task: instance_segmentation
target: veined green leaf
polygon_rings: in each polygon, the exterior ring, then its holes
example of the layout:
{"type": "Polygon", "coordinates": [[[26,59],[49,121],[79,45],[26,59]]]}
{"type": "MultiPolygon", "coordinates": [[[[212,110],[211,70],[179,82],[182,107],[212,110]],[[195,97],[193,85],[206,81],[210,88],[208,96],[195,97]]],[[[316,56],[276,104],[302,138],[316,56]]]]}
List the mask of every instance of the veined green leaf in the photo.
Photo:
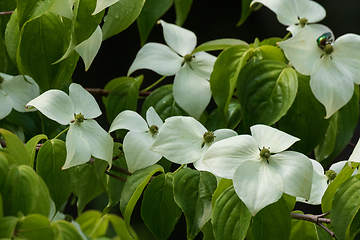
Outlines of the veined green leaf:
{"type": "Polygon", "coordinates": [[[295,99],[298,87],[298,82],[296,72],[293,68],[289,68],[285,63],[271,60],[258,61],[255,57],[244,66],[239,75],[237,88],[242,114],[242,119],[244,123],[245,129],[247,129],[253,125],[259,123],[270,125],[278,121],[281,117],[285,115],[295,99]]]}
{"type": "MultiPolygon", "coordinates": [[[[235,240],[244,239],[247,233],[251,220],[251,214],[243,202],[239,198],[236,193],[232,185],[224,190],[221,194],[216,200],[212,215],[212,221],[214,228],[214,234],[216,239],[223,240],[235,240]]],[[[222,183],[227,185],[231,182],[228,180],[222,183]]]]}
{"type": "Polygon", "coordinates": [[[6,143],[7,153],[16,161],[18,165],[29,165],[30,161],[29,156],[24,146],[23,142],[15,135],[9,131],[4,129],[0,129],[0,133],[3,137],[4,138],[6,143]]]}
{"type": "Polygon", "coordinates": [[[26,216],[18,222],[18,225],[16,226],[17,236],[18,238],[23,239],[31,239],[29,240],[36,239],[57,239],[58,234],[58,230],[56,226],[52,225],[50,221],[47,217],[37,214],[31,214],[26,216]]]}
{"type": "Polygon", "coordinates": [[[157,239],[168,239],[171,233],[179,219],[182,213],[181,209],[177,205],[174,200],[173,187],[173,173],[168,173],[166,174],[161,174],[154,178],[146,189],[144,193],[144,197],[142,203],[141,212],[141,216],[147,226],[157,239]]]}
{"type": "Polygon", "coordinates": [[[32,138],[25,144],[25,148],[27,152],[29,157],[30,157],[30,166],[33,167],[34,167],[34,163],[35,157],[37,150],[36,148],[38,143],[42,140],[46,140],[48,139],[46,135],[42,134],[38,134],[40,135],[37,135],[32,138]]]}
{"type": "Polygon", "coordinates": [[[184,23],[186,19],[191,8],[191,7],[193,0],[174,0],[174,2],[176,13],[176,22],[175,20],[176,25],[182,26],[184,23]]]}
{"type": "Polygon", "coordinates": [[[105,217],[107,216],[102,216],[102,213],[96,210],[89,210],[82,213],[82,214],[77,217],[75,221],[80,225],[82,232],[86,234],[93,239],[95,239],[105,235],[106,232],[109,224],[109,220],[105,217]]]}
{"type": "Polygon", "coordinates": [[[174,177],[174,197],[177,204],[182,210],[184,212],[187,224],[187,235],[188,239],[194,239],[199,232],[209,219],[210,219],[212,210],[212,205],[211,201],[212,195],[216,188],[217,182],[215,177],[211,173],[207,172],[201,172],[188,168],[179,170],[174,177]]]}

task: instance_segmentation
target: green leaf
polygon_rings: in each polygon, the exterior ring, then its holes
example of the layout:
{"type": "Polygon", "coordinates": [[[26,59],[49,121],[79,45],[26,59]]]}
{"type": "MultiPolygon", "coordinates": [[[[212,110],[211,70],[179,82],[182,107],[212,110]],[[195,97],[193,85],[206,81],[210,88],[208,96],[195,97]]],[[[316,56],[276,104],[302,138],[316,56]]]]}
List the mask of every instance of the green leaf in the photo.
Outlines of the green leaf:
{"type": "Polygon", "coordinates": [[[343,183],[338,189],[334,195],[330,218],[332,227],[337,239],[340,240],[345,240],[346,232],[347,228],[349,227],[353,219],[357,213],[360,207],[360,175],[358,174],[351,177],[345,181],[343,183]]]}
{"type": "Polygon", "coordinates": [[[125,222],[128,229],[130,229],[130,219],[134,208],[144,189],[153,175],[158,172],[164,172],[164,169],[160,166],[155,164],[151,166],[134,172],[127,180],[123,188],[122,194],[120,200],[120,209],[124,217],[125,222]]]}
{"type": "Polygon", "coordinates": [[[18,165],[29,165],[30,162],[28,154],[24,146],[23,142],[14,134],[9,131],[4,129],[0,129],[0,133],[3,137],[4,138],[6,143],[7,153],[15,159],[18,165]]]}
{"type": "MultiPolygon", "coordinates": [[[[7,158],[3,155],[2,154],[1,150],[0,152],[0,189],[2,189],[6,179],[9,169],[9,164],[7,158]]],[[[0,215],[0,219],[1,217],[3,215],[0,215]]],[[[1,212],[3,210],[1,209],[0,209],[1,212]]],[[[1,205],[2,207],[2,204],[1,205]]]]}
{"type": "Polygon", "coordinates": [[[42,91],[45,91],[51,88],[61,88],[70,78],[75,68],[78,57],[77,53],[72,53],[69,57],[57,64],[52,64],[62,57],[67,50],[70,40],[70,33],[68,29],[70,25],[70,20],[61,17],[52,13],[46,12],[40,17],[27,22],[24,26],[21,32],[21,37],[18,50],[17,61],[16,61],[21,72],[32,77],[38,84],[42,91]]]}
{"type": "Polygon", "coordinates": [[[30,166],[33,167],[34,167],[34,163],[35,157],[37,150],[37,145],[40,141],[45,139],[46,140],[48,139],[46,135],[42,134],[40,134],[33,137],[25,144],[25,148],[28,154],[29,157],[30,155],[30,166]]]}
{"type": "Polygon", "coordinates": [[[349,164],[346,164],[346,165],[335,178],[329,185],[324,194],[322,198],[321,204],[322,210],[325,213],[331,211],[333,203],[334,196],[338,189],[347,179],[351,177],[352,174],[356,167],[360,166],[360,163],[357,163],[351,162],[352,168],[347,165],[349,164]]]}
{"type": "Polygon", "coordinates": [[[5,41],[6,49],[8,53],[10,58],[15,65],[16,63],[16,59],[18,47],[20,39],[20,37],[19,18],[17,9],[15,9],[11,16],[6,28],[5,33],[5,41]]]}
{"type": "Polygon", "coordinates": [[[120,0],[109,7],[107,14],[104,18],[104,23],[102,27],[103,35],[103,40],[104,40],[121,32],[130,26],[136,19],[139,15],[144,5],[145,0],[134,0],[130,1],[126,0],[120,0]]]}
{"type": "Polygon", "coordinates": [[[352,219],[351,223],[347,228],[346,235],[346,239],[357,239],[359,238],[360,228],[360,213],[359,209],[358,209],[355,215],[352,219]]]}
{"type": "Polygon", "coordinates": [[[214,66],[213,71],[210,78],[210,85],[214,100],[222,113],[224,114],[224,119],[226,119],[228,110],[228,106],[229,104],[235,89],[239,73],[241,69],[245,64],[249,58],[252,54],[253,49],[249,49],[248,45],[236,45],[226,49],[220,54],[215,62],[214,66]]]}
{"type": "Polygon", "coordinates": [[[4,217],[0,218],[0,239],[7,238],[11,239],[11,238],[14,234],[15,228],[18,222],[18,218],[13,216],[6,216],[8,217],[4,217]]]}
{"type": "Polygon", "coordinates": [[[168,239],[176,224],[180,218],[182,211],[177,205],[174,200],[173,187],[173,173],[168,173],[166,174],[161,174],[154,178],[144,192],[144,195],[141,208],[141,216],[145,224],[154,235],[158,239],[168,239]]]}
{"type": "Polygon", "coordinates": [[[42,15],[48,9],[49,9],[54,0],[40,0],[42,1],[36,0],[18,0],[17,3],[17,7],[19,19],[19,24],[20,28],[24,25],[26,21],[30,20],[42,15]]]}
{"type": "MultiPolygon", "coordinates": [[[[295,219],[292,219],[291,226],[291,231],[290,240],[330,240],[333,238],[321,228],[317,228],[317,226],[313,223],[308,221],[295,219]],[[322,235],[325,233],[327,235],[322,235]]],[[[302,212],[298,211],[295,212],[298,213],[303,214],[302,212]]]]}
{"type": "Polygon", "coordinates": [[[187,225],[187,235],[188,239],[194,239],[199,232],[209,219],[210,219],[212,210],[212,202],[211,204],[212,195],[216,188],[217,182],[215,177],[211,173],[207,172],[201,172],[188,168],[179,170],[174,177],[174,195],[175,201],[184,213],[186,219],[187,225]]]}
{"type": "Polygon", "coordinates": [[[66,158],[66,147],[64,142],[58,139],[53,139],[46,142],[40,149],[38,153],[37,158],[36,170],[38,174],[42,177],[48,188],[52,199],[55,204],[56,213],[66,201],[75,187],[75,183],[77,180],[77,168],[71,168],[63,170],[61,169],[65,162],[66,158]]]}
{"type": "Polygon", "coordinates": [[[149,35],[153,27],[157,21],[162,15],[166,13],[173,4],[173,0],[147,0],[145,3],[141,12],[137,19],[137,23],[139,31],[140,36],[141,46],[143,46],[146,42],[149,35]]]}
{"type": "Polygon", "coordinates": [[[242,69],[238,77],[238,83],[237,87],[239,99],[241,105],[242,119],[244,123],[245,129],[247,129],[253,125],[259,123],[270,125],[278,121],[281,117],[285,115],[295,99],[298,87],[298,83],[296,71],[283,63],[271,60],[266,60],[260,61],[253,57],[242,69]]]}
{"type": "Polygon", "coordinates": [[[250,6],[250,2],[251,4],[252,0],[242,0],[241,17],[238,23],[237,22],[237,27],[241,26],[246,20],[250,15],[254,7],[255,6],[251,7],[250,6]]]}
{"type": "Polygon", "coordinates": [[[79,214],[80,213],[81,213],[86,205],[88,203],[103,192],[103,190],[95,174],[94,169],[94,165],[90,164],[86,164],[78,167],[78,177],[76,183],[75,188],[73,192],[78,198],[77,206],[79,214]]]}
{"type": "Polygon", "coordinates": [[[79,233],[75,226],[69,222],[63,220],[59,220],[59,221],[54,222],[53,221],[52,226],[56,226],[56,227],[59,231],[58,233],[59,239],[66,240],[83,240],[82,236],[79,233]]]}
{"type": "Polygon", "coordinates": [[[352,98],[345,106],[340,109],[330,118],[330,122],[324,139],[315,150],[315,154],[316,160],[320,162],[324,166],[326,166],[332,162],[343,150],[347,145],[350,141],[356,128],[359,116],[359,100],[358,95],[359,87],[355,84],[355,93],[352,98]]]}
{"type": "Polygon", "coordinates": [[[201,231],[203,234],[203,240],[215,240],[215,237],[213,231],[213,226],[210,219],[204,226],[201,230],[201,231]]]}
{"type": "Polygon", "coordinates": [[[291,219],[290,212],[286,203],[284,199],[280,197],[279,201],[278,201],[264,208],[253,217],[252,232],[254,239],[278,240],[279,239],[289,239],[290,234],[291,230],[291,219]]]}
{"type": "Polygon", "coordinates": [[[105,87],[105,90],[109,90],[110,92],[105,102],[107,117],[110,123],[112,122],[119,113],[125,110],[131,110],[136,111],[137,105],[137,101],[139,94],[139,89],[142,82],[143,78],[142,76],[136,78],[128,77],[122,77],[111,80],[105,87]]]}
{"type": "Polygon", "coordinates": [[[19,222],[16,228],[18,239],[22,239],[34,240],[41,239],[57,239],[57,229],[53,224],[52,226],[50,221],[47,217],[37,214],[32,214],[27,216],[26,216],[22,219],[19,222]]]}
{"type": "Polygon", "coordinates": [[[112,224],[115,231],[118,237],[122,240],[137,240],[139,239],[136,234],[134,230],[131,227],[130,230],[127,229],[125,221],[121,218],[113,214],[107,214],[106,217],[110,222],[112,224]]]}
{"type": "Polygon", "coordinates": [[[80,225],[82,232],[86,234],[93,239],[95,239],[102,236],[106,233],[108,227],[109,221],[105,216],[102,216],[102,213],[96,210],[90,210],[85,212],[78,216],[75,221],[80,225]]]}
{"type": "Polygon", "coordinates": [[[293,150],[308,154],[313,151],[316,146],[321,142],[325,135],[329,124],[329,120],[324,118],[326,114],[324,106],[315,98],[310,88],[309,81],[309,77],[298,74],[298,80],[299,84],[298,88],[298,92],[293,104],[290,108],[285,116],[280,119],[279,124],[279,129],[285,132],[301,139],[301,141],[296,142],[292,147],[293,150]]]}
{"type": "Polygon", "coordinates": [[[228,38],[224,38],[222,39],[218,39],[209,41],[202,44],[195,48],[195,50],[191,53],[194,53],[204,51],[210,51],[223,50],[232,46],[237,45],[249,46],[246,42],[238,39],[228,38]]]}
{"type": "MultiPolygon", "coordinates": [[[[106,213],[114,206],[120,201],[121,193],[125,183],[124,181],[121,181],[112,177],[110,177],[108,181],[108,192],[109,202],[105,209],[103,210],[103,214],[106,213]]],[[[121,167],[127,169],[126,161],[125,160],[124,156],[122,156],[122,157],[112,162],[112,165],[115,166],[121,167]]],[[[110,169],[109,171],[110,173],[115,175],[124,179],[127,179],[128,175],[122,174],[117,172],[110,169]]]]}
{"type": "Polygon", "coordinates": [[[167,118],[172,116],[187,115],[185,111],[180,108],[175,101],[173,97],[172,90],[173,85],[172,84],[168,84],[160,87],[155,90],[146,98],[142,107],[142,111],[141,114],[144,118],[146,115],[146,111],[152,106],[163,121],[167,118]]]}
{"type": "Polygon", "coordinates": [[[228,188],[233,185],[233,181],[230,179],[221,178],[219,182],[218,183],[217,187],[212,196],[212,207],[214,208],[216,201],[223,192],[228,188]]]}
{"type": "Polygon", "coordinates": [[[210,114],[207,119],[206,124],[206,128],[211,131],[214,131],[218,129],[225,128],[235,129],[238,124],[240,123],[241,119],[241,107],[240,103],[236,100],[237,101],[230,102],[228,108],[228,112],[226,121],[225,122],[224,117],[219,108],[214,109],[210,114]]]}
{"type": "Polygon", "coordinates": [[[191,8],[191,7],[193,0],[174,0],[174,2],[176,13],[176,22],[175,20],[176,25],[182,26],[184,23],[186,19],[191,8]]]}
{"type": "MultiPolygon", "coordinates": [[[[231,186],[221,193],[221,194],[216,200],[212,215],[212,221],[214,228],[214,234],[216,239],[222,240],[233,240],[244,239],[247,233],[251,220],[251,215],[249,211],[243,202],[239,198],[236,193],[233,186],[231,186]]],[[[226,183],[230,184],[229,179],[226,183]]]]}
{"type": "Polygon", "coordinates": [[[95,9],[96,5],[96,1],[94,0],[83,0],[79,1],[79,7],[77,13],[76,19],[75,30],[74,28],[75,34],[76,44],[78,45],[79,44],[90,37],[94,32],[99,24],[101,23],[104,13],[104,11],[101,12],[95,15],[92,15],[95,9]]]}
{"type": "Polygon", "coordinates": [[[4,216],[17,216],[18,212],[22,212],[22,214],[27,215],[33,213],[38,213],[43,215],[48,216],[50,208],[50,203],[49,199],[50,197],[49,192],[45,184],[41,178],[37,175],[33,169],[28,166],[24,165],[16,166],[17,165],[12,165],[9,170],[6,179],[5,183],[1,191],[1,195],[3,196],[3,204],[4,216]]]}

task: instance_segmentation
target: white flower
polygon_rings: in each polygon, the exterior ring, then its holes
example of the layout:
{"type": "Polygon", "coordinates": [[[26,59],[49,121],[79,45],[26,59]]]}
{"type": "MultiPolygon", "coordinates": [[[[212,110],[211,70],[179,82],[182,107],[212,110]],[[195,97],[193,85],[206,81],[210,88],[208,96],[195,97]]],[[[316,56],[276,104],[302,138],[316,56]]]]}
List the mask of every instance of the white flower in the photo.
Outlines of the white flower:
{"type": "Polygon", "coordinates": [[[286,26],[290,26],[286,29],[289,31],[294,35],[295,35],[306,25],[313,27],[319,24],[312,24],[308,25],[309,23],[313,23],[321,21],[326,16],[326,12],[324,8],[319,4],[313,1],[309,0],[254,0],[251,4],[257,3],[261,3],[267,7],[274,12],[277,16],[279,22],[286,26]]]}
{"type": "MultiPolygon", "coordinates": [[[[360,163],[360,137],[353,151],[348,160],[349,165],[351,168],[351,162],[355,162],[360,163]]],[[[357,171],[356,169],[354,172],[357,171]]]]}
{"type": "Polygon", "coordinates": [[[26,111],[25,105],[32,99],[39,95],[39,88],[37,84],[31,77],[22,75],[14,76],[8,75],[0,72],[0,119],[2,119],[9,115],[13,108],[17,111],[22,112],[26,111]]]}
{"type": "Polygon", "coordinates": [[[284,192],[295,197],[302,197],[309,200],[313,173],[313,168],[310,160],[304,155],[300,153],[292,151],[283,151],[288,148],[295,142],[301,140],[297,138],[271,127],[259,124],[255,125],[250,128],[252,136],[248,135],[241,135],[222,140],[212,145],[205,154],[202,162],[209,167],[212,172],[219,176],[224,178],[233,179],[234,188],[237,194],[248,208],[253,216],[264,207],[279,200],[284,192]]]}
{"type": "Polygon", "coordinates": [[[161,159],[161,155],[150,150],[149,148],[154,142],[158,134],[159,129],[163,124],[161,119],[156,112],[152,106],[146,112],[146,121],[137,113],[133,111],[127,110],[120,113],[114,120],[111,125],[109,132],[114,131],[118,129],[126,129],[130,130],[126,135],[123,142],[123,146],[125,157],[129,171],[134,172],[137,170],[153,165],[161,159]]]}
{"type": "Polygon", "coordinates": [[[150,148],[152,150],[159,153],[169,160],[175,163],[182,164],[194,163],[194,167],[198,170],[207,171],[211,170],[203,164],[202,159],[205,153],[214,141],[215,142],[237,135],[237,133],[230,129],[220,129],[213,132],[209,131],[200,123],[195,119],[191,117],[176,116],[166,119],[164,125],[160,128],[160,132],[158,137],[154,143],[150,148]]]}
{"type": "Polygon", "coordinates": [[[328,185],[328,177],[324,174],[324,170],[322,166],[318,161],[311,159],[310,159],[312,163],[313,169],[313,174],[311,191],[310,198],[307,200],[303,198],[299,197],[296,198],[297,201],[313,205],[317,205],[322,203],[321,202],[322,197],[326,190],[328,185]]]}
{"type": "Polygon", "coordinates": [[[174,98],[178,105],[192,116],[198,119],[207,106],[211,98],[211,93],[209,80],[216,57],[204,52],[192,53],[196,45],[196,37],[194,33],[190,31],[173,24],[169,24],[160,20],[163,30],[165,41],[168,45],[156,43],[148,43],[143,46],[138,53],[128,72],[129,75],[138,69],[150,69],[161,75],[168,76],[175,75],[173,87],[173,92],[174,98]]]}
{"type": "Polygon", "coordinates": [[[350,100],[354,91],[354,83],[360,84],[360,47],[360,36],[353,34],[347,34],[340,37],[332,44],[332,39],[328,40],[323,33],[330,32],[325,29],[321,31],[306,27],[292,38],[283,42],[277,43],[284,51],[287,57],[299,73],[306,75],[310,75],[310,87],[315,96],[326,108],[326,118],[328,118],[350,100]],[[323,40],[319,41],[321,36],[323,40]]]}
{"type": "Polygon", "coordinates": [[[66,125],[70,124],[70,128],[67,133],[66,140],[66,147],[67,151],[66,162],[62,168],[65,169],[88,162],[91,156],[107,161],[111,165],[112,161],[113,145],[113,141],[110,135],[93,119],[101,115],[101,111],[96,101],[93,96],[78,84],[72,83],[69,88],[69,95],[59,90],[49,90],[31,101],[27,105],[27,107],[35,107],[46,116],[62,125],[66,125]]]}

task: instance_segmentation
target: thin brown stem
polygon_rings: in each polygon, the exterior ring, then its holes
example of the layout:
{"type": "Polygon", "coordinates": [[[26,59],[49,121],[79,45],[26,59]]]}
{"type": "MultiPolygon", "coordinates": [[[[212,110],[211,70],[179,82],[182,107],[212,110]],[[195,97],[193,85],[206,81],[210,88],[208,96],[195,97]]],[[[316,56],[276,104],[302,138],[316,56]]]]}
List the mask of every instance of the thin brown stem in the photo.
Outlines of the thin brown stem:
{"type": "Polygon", "coordinates": [[[124,178],[119,177],[114,174],[110,173],[109,171],[105,170],[105,173],[110,176],[121,181],[125,182],[128,181],[124,178]]]}
{"type": "Polygon", "coordinates": [[[9,15],[13,13],[13,11],[3,11],[5,12],[0,12],[0,15],[9,15]]]}
{"type": "MultiPolygon", "coordinates": [[[[110,91],[108,90],[106,90],[98,88],[85,88],[85,90],[86,90],[90,93],[94,95],[96,95],[106,97],[109,95],[110,91]]],[[[146,92],[141,92],[140,91],[139,96],[147,96],[152,92],[148,91],[144,91],[146,92]]]]}
{"type": "Polygon", "coordinates": [[[297,219],[312,222],[321,227],[327,232],[334,238],[336,239],[335,234],[322,223],[331,224],[331,220],[323,217],[331,213],[330,212],[326,213],[318,215],[311,215],[295,213],[291,213],[291,217],[294,219],[297,219]]]}

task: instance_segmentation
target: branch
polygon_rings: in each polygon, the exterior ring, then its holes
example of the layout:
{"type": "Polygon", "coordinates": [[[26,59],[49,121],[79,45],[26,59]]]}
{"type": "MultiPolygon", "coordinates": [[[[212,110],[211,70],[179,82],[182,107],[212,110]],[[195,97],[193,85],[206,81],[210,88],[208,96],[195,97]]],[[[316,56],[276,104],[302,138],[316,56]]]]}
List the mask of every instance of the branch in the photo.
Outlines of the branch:
{"type": "Polygon", "coordinates": [[[8,15],[13,13],[13,11],[7,11],[3,12],[0,12],[0,15],[8,15]]]}
{"type": "Polygon", "coordinates": [[[121,181],[126,182],[127,180],[127,179],[119,177],[114,174],[110,173],[109,171],[105,170],[105,173],[110,176],[121,181]]]}
{"type": "Polygon", "coordinates": [[[318,215],[311,215],[295,213],[291,213],[291,217],[294,219],[298,219],[307,221],[312,222],[321,227],[327,232],[334,238],[336,239],[336,237],[334,233],[325,226],[322,223],[331,224],[331,220],[323,217],[331,213],[329,212],[327,213],[326,213],[318,215]]]}
{"type": "MultiPolygon", "coordinates": [[[[98,88],[85,88],[85,90],[86,90],[90,93],[94,95],[97,95],[107,97],[109,95],[110,91],[98,88]]],[[[140,91],[139,96],[147,96],[152,92],[148,91],[143,91],[145,92],[141,92],[140,91]]]]}

